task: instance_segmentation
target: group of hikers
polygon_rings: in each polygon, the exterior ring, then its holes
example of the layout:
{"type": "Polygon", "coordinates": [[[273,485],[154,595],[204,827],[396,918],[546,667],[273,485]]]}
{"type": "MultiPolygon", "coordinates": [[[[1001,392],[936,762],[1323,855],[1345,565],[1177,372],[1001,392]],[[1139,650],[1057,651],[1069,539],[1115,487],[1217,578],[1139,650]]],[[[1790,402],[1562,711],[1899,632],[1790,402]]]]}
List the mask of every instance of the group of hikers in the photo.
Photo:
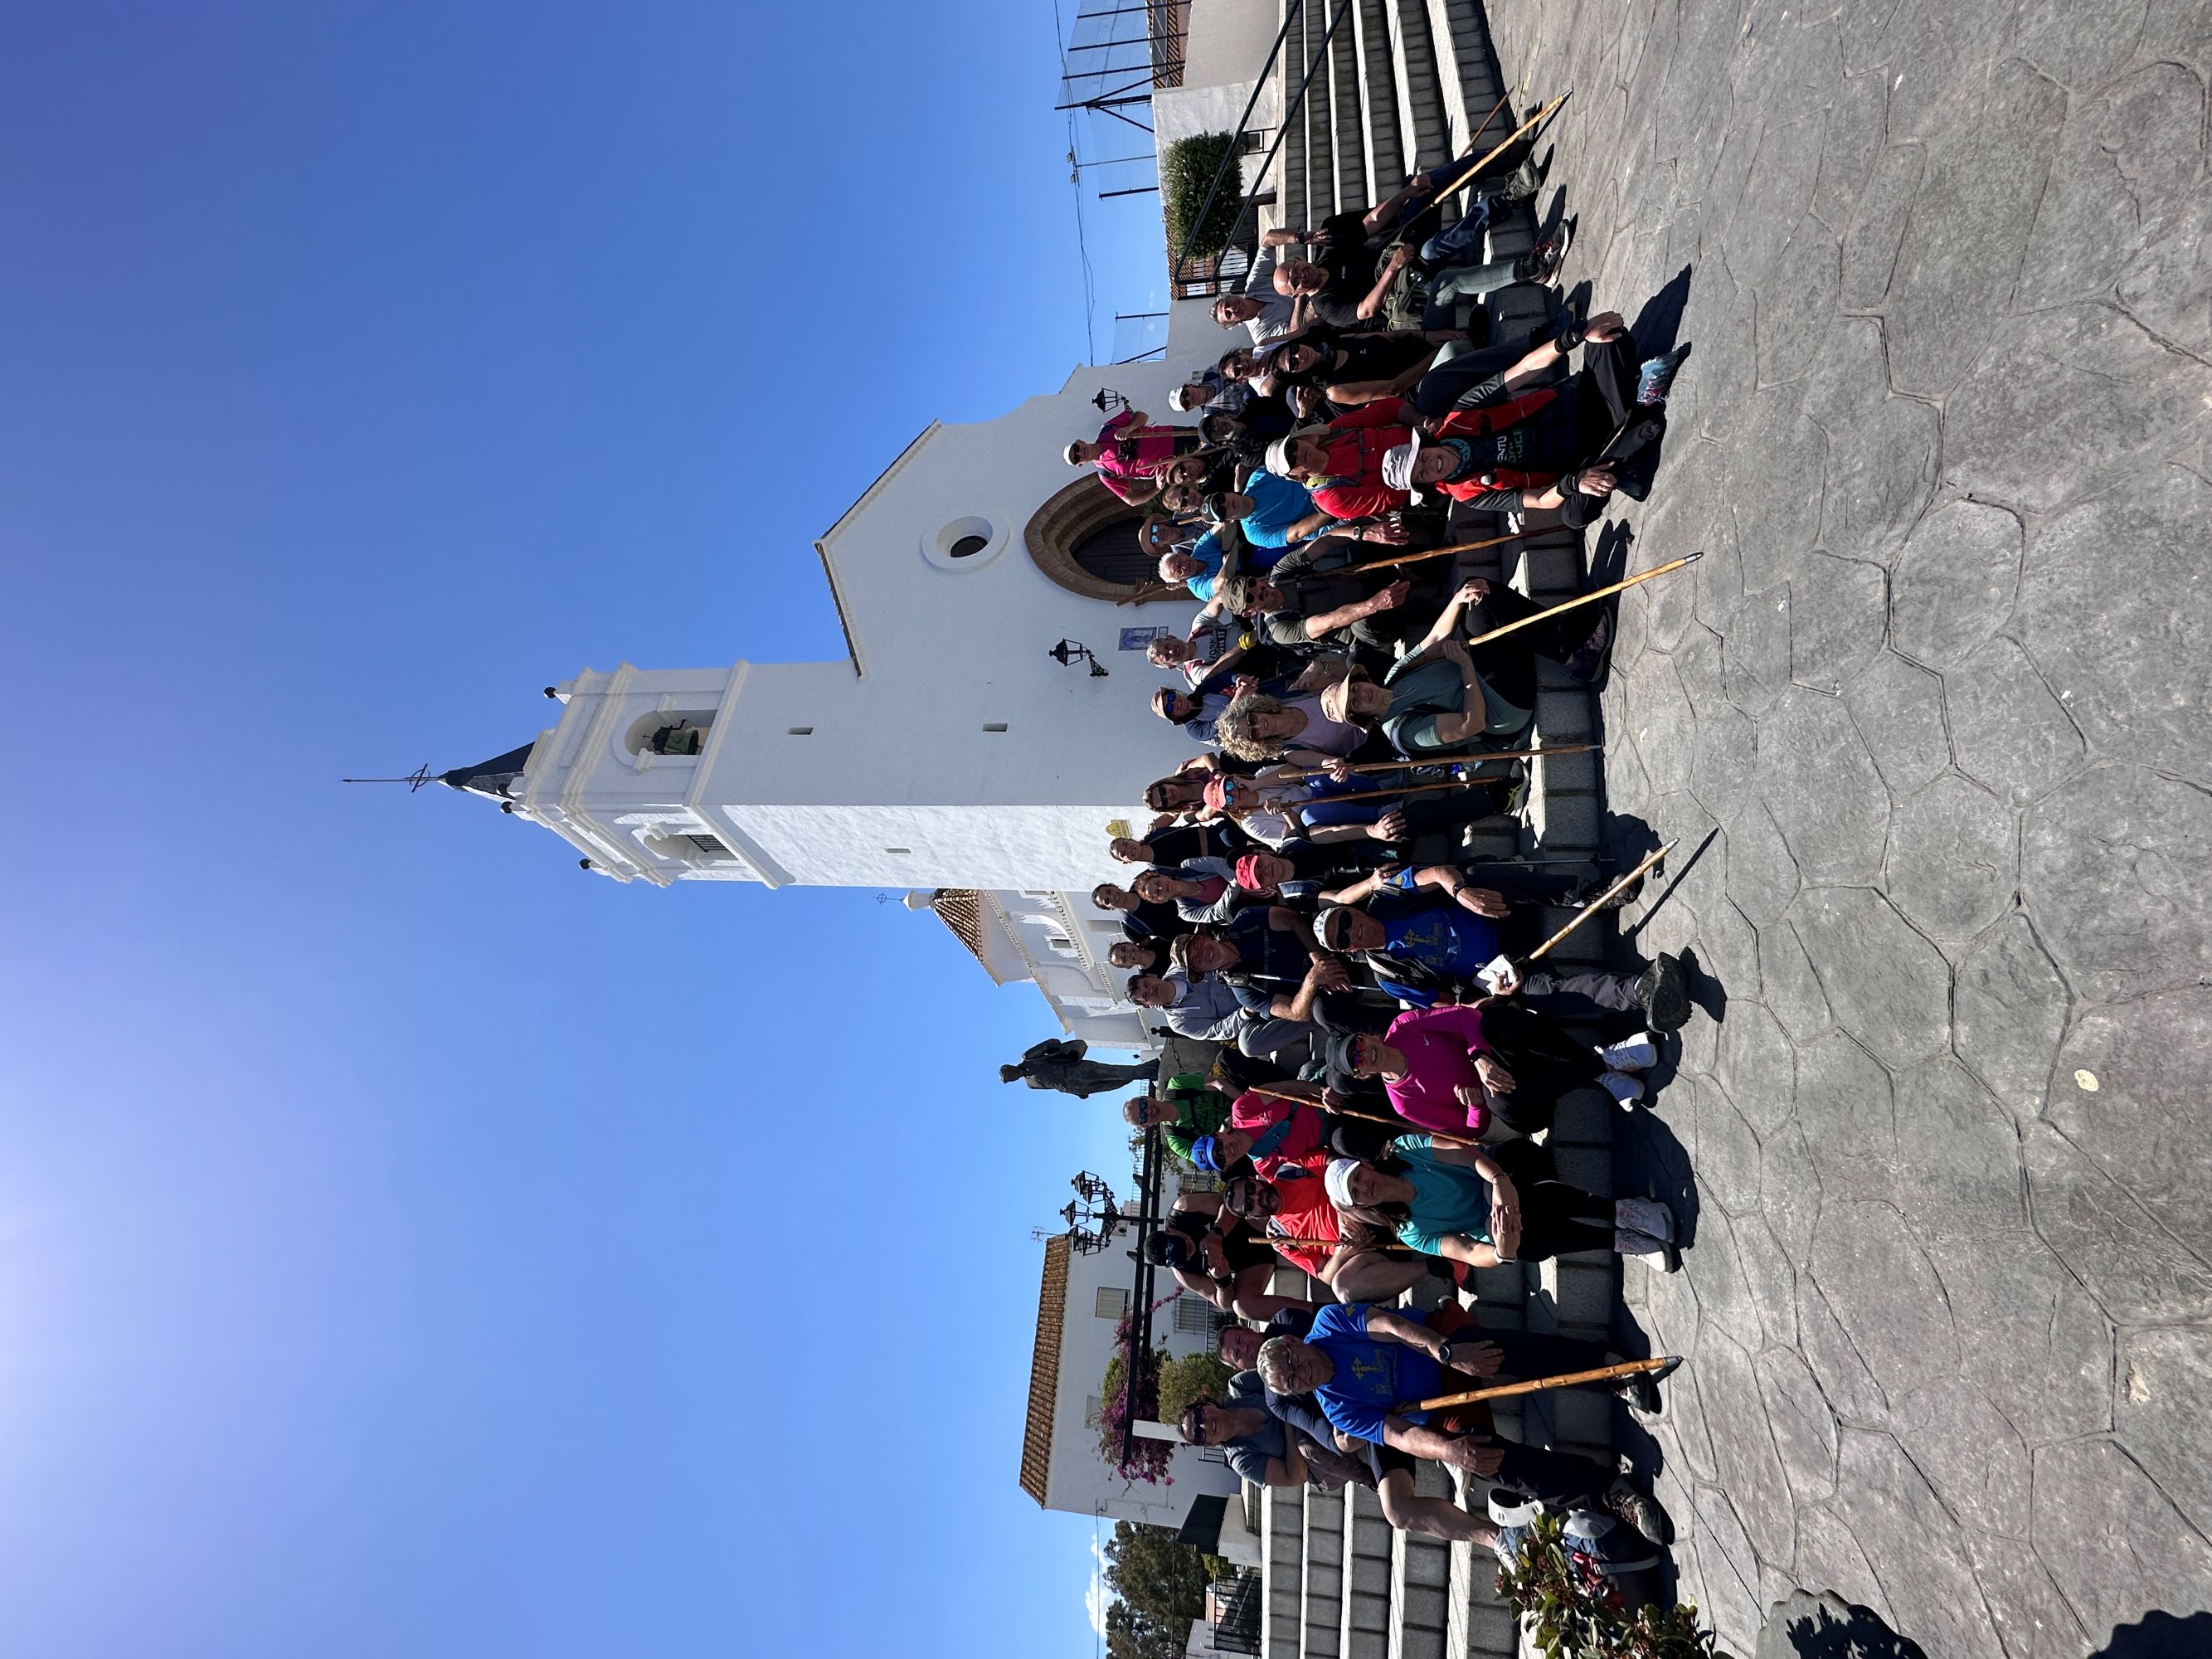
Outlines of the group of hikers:
{"type": "MultiPolygon", "coordinates": [[[[1452,504],[1593,522],[1616,492],[1643,498],[1681,349],[1643,360],[1620,315],[1566,311],[1522,337],[1491,343],[1462,304],[1510,283],[1555,284],[1569,234],[1564,225],[1522,256],[1483,264],[1478,252],[1493,211],[1533,195],[1545,172],[1525,144],[1416,176],[1388,202],[1265,237],[1274,255],[1214,316],[1246,338],[1172,392],[1178,425],[1126,408],[1066,454],[1146,514],[1139,532],[1161,577],[1202,603],[1188,629],[1152,640],[1149,660],[1175,677],[1151,702],[1198,750],[1144,794],[1152,821],[1109,848],[1131,874],[1092,894],[1122,925],[1109,960],[1128,973],[1127,997],[1180,1036],[1220,1045],[1211,1072],[1147,1079],[1123,1114],[1218,1189],[1184,1191],[1143,1244],[1152,1263],[1231,1320],[1219,1347],[1234,1380],[1183,1413],[1179,1431],[1260,1484],[1370,1484],[1395,1527],[1498,1547],[1538,1503],[1569,1511],[1594,1536],[1618,1521],[1617,1566],[1665,1541],[1668,1522],[1648,1492],[1592,1459],[1501,1440],[1485,1407],[1421,1405],[1503,1377],[1529,1381],[1619,1363],[1602,1344],[1478,1326],[1454,1296],[1425,1317],[1394,1304],[1431,1277],[1459,1289],[1475,1270],[1578,1251],[1611,1250],[1662,1273],[1679,1267],[1674,1213],[1654,1199],[1604,1199],[1561,1180],[1540,1134],[1570,1091],[1594,1088],[1632,1111],[1666,1036],[1691,1013],[1683,964],[1666,954],[1632,971],[1554,964],[1534,951],[1543,911],[1628,902],[1604,865],[1468,859],[1464,828],[1518,807],[1528,773],[1512,754],[1533,748],[1539,659],[1588,682],[1602,672],[1611,625],[1602,605],[1547,614],[1511,590],[1407,555],[1446,544],[1452,504]],[[1498,1487],[1486,1516],[1415,1492],[1422,1458],[1482,1475],[1498,1487]],[[1283,1265],[1311,1276],[1313,1299],[1276,1292],[1283,1265]],[[1464,185],[1470,205],[1447,227],[1444,201],[1464,185]]],[[[1002,1073],[1077,1093],[1127,1085],[1056,1042],[1002,1073]]],[[[1644,1412],[1661,1407],[1650,1372],[1608,1383],[1644,1412]]]]}

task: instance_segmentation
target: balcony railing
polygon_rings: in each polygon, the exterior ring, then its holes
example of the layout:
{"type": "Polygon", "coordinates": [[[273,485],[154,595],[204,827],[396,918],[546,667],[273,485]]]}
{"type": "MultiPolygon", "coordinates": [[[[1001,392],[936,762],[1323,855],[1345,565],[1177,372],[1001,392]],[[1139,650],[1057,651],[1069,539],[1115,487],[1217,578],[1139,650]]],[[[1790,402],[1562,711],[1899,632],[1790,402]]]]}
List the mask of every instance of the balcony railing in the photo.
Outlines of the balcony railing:
{"type": "Polygon", "coordinates": [[[1259,1653],[1261,1602],[1260,1577],[1246,1571],[1230,1579],[1218,1580],[1209,1586],[1208,1604],[1216,1610],[1210,1646],[1214,1651],[1249,1655],[1259,1653]]]}

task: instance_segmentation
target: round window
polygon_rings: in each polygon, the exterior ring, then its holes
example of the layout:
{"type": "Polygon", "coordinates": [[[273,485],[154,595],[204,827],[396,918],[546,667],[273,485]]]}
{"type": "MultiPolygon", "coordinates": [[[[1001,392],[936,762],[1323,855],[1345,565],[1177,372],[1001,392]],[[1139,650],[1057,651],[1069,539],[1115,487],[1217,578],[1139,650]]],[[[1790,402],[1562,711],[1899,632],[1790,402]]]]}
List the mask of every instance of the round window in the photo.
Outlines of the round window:
{"type": "Polygon", "coordinates": [[[927,562],[943,569],[969,572],[990,564],[1004,550],[1007,538],[993,518],[965,516],[955,519],[921,536],[920,550],[927,562]]]}

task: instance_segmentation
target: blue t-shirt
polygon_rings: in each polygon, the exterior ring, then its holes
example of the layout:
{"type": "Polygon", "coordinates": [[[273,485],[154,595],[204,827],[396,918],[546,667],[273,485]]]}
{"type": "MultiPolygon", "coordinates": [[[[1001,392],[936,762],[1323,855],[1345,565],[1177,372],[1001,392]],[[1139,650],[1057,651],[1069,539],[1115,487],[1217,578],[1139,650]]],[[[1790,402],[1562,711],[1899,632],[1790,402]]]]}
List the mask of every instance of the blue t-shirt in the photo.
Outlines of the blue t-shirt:
{"type": "MultiPolygon", "coordinates": [[[[1310,490],[1296,481],[1261,470],[1249,475],[1243,492],[1254,501],[1253,511],[1240,520],[1246,539],[1255,549],[1282,549],[1287,544],[1289,529],[1298,521],[1312,515],[1316,509],[1310,490]]],[[[1274,561],[1255,556],[1255,564],[1264,569],[1274,561]]]]}
{"type": "Polygon", "coordinates": [[[1327,1306],[1316,1314],[1306,1340],[1328,1356],[1334,1366],[1334,1375],[1314,1393],[1328,1422],[1349,1436],[1374,1442],[1382,1441],[1385,1418],[1395,1413],[1415,1423],[1425,1421],[1426,1413],[1401,1407],[1405,1403],[1438,1394],[1441,1370],[1436,1360],[1419,1350],[1397,1343],[1376,1341],[1365,1334],[1366,1305],[1341,1304],[1327,1306]]]}
{"type": "Polygon", "coordinates": [[[1207,531],[1183,551],[1206,567],[1200,574],[1187,578],[1184,584],[1191,593],[1203,602],[1211,602],[1226,556],[1217,532],[1207,531]]]}
{"type": "Polygon", "coordinates": [[[1436,905],[1401,915],[1379,918],[1385,931],[1384,950],[1389,954],[1414,961],[1443,978],[1472,980],[1479,969],[1498,955],[1498,938],[1494,923],[1455,903],[1436,905]]]}

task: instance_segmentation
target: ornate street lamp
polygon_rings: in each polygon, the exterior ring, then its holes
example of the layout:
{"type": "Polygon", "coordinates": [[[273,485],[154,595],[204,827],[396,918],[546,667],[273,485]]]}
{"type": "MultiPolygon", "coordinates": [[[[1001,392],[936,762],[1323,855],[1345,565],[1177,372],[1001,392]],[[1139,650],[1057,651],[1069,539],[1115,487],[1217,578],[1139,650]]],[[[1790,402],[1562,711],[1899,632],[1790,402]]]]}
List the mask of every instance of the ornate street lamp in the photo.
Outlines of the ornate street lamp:
{"type": "Polygon", "coordinates": [[[1063,638],[1046,653],[1065,666],[1071,665],[1078,659],[1087,660],[1090,665],[1089,672],[1091,678],[1105,678],[1109,672],[1100,664],[1093,653],[1085,646],[1063,638]]]}
{"type": "Polygon", "coordinates": [[[1102,1178],[1086,1170],[1073,1177],[1070,1183],[1079,1195],[1060,1212],[1068,1224],[1066,1235],[1075,1253],[1095,1254],[1105,1249],[1117,1231],[1131,1224],[1108,1183],[1102,1178]]]}

